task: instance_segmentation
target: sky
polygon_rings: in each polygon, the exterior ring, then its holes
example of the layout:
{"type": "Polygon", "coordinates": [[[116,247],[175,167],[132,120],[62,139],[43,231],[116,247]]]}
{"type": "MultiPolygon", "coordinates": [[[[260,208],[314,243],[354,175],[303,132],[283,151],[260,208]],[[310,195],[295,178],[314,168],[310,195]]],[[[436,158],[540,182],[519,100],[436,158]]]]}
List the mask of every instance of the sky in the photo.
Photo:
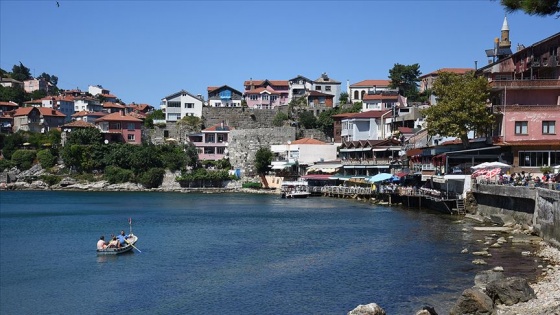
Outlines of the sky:
{"type": "MultiPolygon", "coordinates": [[[[326,72],[330,78],[342,83],[343,90],[350,84],[369,79],[388,79],[389,70],[397,63],[407,65],[418,63],[423,75],[442,68],[474,68],[476,60],[479,68],[489,62],[484,51],[493,47],[494,39],[499,36],[506,13],[498,0],[381,1],[373,0],[351,1],[290,0],[278,1],[259,0],[245,1],[188,0],[158,1],[109,0],[93,1],[37,0],[0,0],[0,68],[9,71],[21,62],[37,77],[43,72],[59,77],[58,88],[88,90],[88,85],[101,85],[126,103],[146,103],[158,108],[162,98],[182,90],[207,97],[207,87],[227,85],[242,92],[245,80],[288,80],[300,75],[315,80],[326,72]]],[[[513,52],[518,44],[531,45],[560,31],[560,20],[553,17],[536,17],[518,11],[507,15],[513,52]]]]}

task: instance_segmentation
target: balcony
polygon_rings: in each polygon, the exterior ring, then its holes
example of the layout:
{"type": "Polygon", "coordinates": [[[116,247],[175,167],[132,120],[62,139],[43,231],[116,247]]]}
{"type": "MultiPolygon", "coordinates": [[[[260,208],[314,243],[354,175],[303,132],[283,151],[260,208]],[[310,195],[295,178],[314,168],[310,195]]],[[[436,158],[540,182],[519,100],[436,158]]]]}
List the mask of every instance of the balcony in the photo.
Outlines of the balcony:
{"type": "Polygon", "coordinates": [[[395,162],[396,161],[395,159],[383,158],[378,158],[374,159],[370,158],[350,158],[344,159],[344,157],[341,161],[342,165],[389,165],[395,162]]]}
{"type": "Polygon", "coordinates": [[[560,88],[560,80],[556,79],[537,79],[533,80],[496,80],[490,81],[490,84],[493,89],[497,90],[506,88],[511,89],[551,89],[560,88]]]}

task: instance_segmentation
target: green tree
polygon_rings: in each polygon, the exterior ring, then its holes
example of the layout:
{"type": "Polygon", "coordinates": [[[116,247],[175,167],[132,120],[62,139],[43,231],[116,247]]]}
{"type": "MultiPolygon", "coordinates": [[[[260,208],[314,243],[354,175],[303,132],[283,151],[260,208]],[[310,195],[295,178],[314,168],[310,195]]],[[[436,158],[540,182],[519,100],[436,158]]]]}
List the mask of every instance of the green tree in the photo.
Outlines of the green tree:
{"type": "Polygon", "coordinates": [[[40,78],[45,79],[48,83],[49,81],[52,85],[56,86],[58,82],[58,77],[53,75],[50,75],[44,72],[37,78],[40,78]]]}
{"type": "Polygon", "coordinates": [[[26,170],[30,168],[32,166],[36,156],[36,151],[34,150],[16,150],[13,154],[11,159],[14,164],[18,169],[22,170],[26,170]]]}
{"type": "Polygon", "coordinates": [[[186,165],[191,167],[196,169],[199,165],[199,157],[197,149],[195,145],[191,143],[189,143],[184,146],[184,150],[186,157],[186,165]]]}
{"type": "Polygon", "coordinates": [[[317,119],[311,111],[304,111],[299,113],[298,120],[300,126],[305,129],[312,129],[316,127],[317,125],[317,119]]]}
{"type": "Polygon", "coordinates": [[[187,162],[187,156],[182,147],[178,145],[172,144],[165,144],[160,146],[161,154],[161,159],[164,167],[168,169],[173,172],[179,170],[185,169],[187,162]]]}
{"type": "Polygon", "coordinates": [[[560,12],[560,0],[501,0],[501,4],[505,7],[506,11],[510,13],[518,11],[522,11],[530,15],[545,16],[552,15],[556,14],[560,12]]]}
{"type": "Polygon", "coordinates": [[[67,140],[67,144],[79,144],[86,145],[95,144],[99,144],[103,142],[103,136],[98,128],[78,128],[69,133],[69,136],[67,140]]]}
{"type": "Polygon", "coordinates": [[[162,168],[151,168],[141,174],[139,174],[138,182],[144,186],[144,187],[149,189],[151,188],[155,188],[161,186],[162,183],[165,175],[165,170],[162,168]]]}
{"type": "Polygon", "coordinates": [[[31,78],[32,78],[31,74],[30,69],[26,67],[20,62],[19,67],[18,65],[14,65],[12,69],[11,77],[14,79],[22,82],[31,78]]]}
{"type": "Polygon", "coordinates": [[[323,131],[328,137],[334,137],[334,119],[331,117],[337,113],[337,110],[331,108],[327,110],[320,113],[319,116],[317,120],[317,127],[323,131]]]}
{"type": "Polygon", "coordinates": [[[264,147],[262,147],[256,152],[254,165],[256,170],[258,174],[264,174],[269,171],[270,167],[269,165],[271,164],[273,155],[272,151],[268,148],[264,147]]]}
{"type": "Polygon", "coordinates": [[[408,98],[412,101],[415,101],[418,96],[418,88],[419,76],[421,75],[420,68],[419,64],[407,65],[403,65],[397,63],[389,71],[390,87],[399,90],[399,94],[403,95],[408,98]]]}
{"type": "Polygon", "coordinates": [[[25,143],[26,140],[24,136],[24,132],[20,131],[17,132],[13,134],[7,135],[2,143],[0,143],[0,149],[2,149],[2,155],[3,155],[5,159],[10,159],[12,158],[12,154],[25,143]]]}
{"type": "Polygon", "coordinates": [[[56,163],[56,159],[57,159],[55,155],[53,155],[50,149],[44,149],[37,152],[37,158],[42,168],[46,169],[49,168],[53,167],[56,163]]]}
{"type": "Polygon", "coordinates": [[[43,90],[35,90],[29,94],[29,97],[34,100],[41,99],[47,96],[47,93],[43,90]]]}
{"type": "Polygon", "coordinates": [[[441,72],[434,83],[434,93],[437,98],[437,104],[429,107],[422,112],[426,117],[427,127],[429,135],[433,136],[438,134],[444,136],[454,136],[460,138],[464,147],[469,147],[468,132],[473,131],[480,133],[485,133],[492,125],[494,118],[485,105],[489,96],[490,87],[486,79],[482,77],[475,77],[474,72],[470,72],[466,74],[462,75],[446,72],[441,72]]]}
{"type": "Polygon", "coordinates": [[[288,119],[288,115],[285,113],[281,111],[278,111],[275,116],[272,123],[274,126],[279,127],[283,126],[284,124],[288,119]]]}
{"type": "Polygon", "coordinates": [[[339,98],[339,103],[342,104],[348,104],[350,100],[349,96],[347,92],[341,92],[339,98]]]}
{"type": "Polygon", "coordinates": [[[13,87],[5,87],[0,85],[0,101],[4,101],[6,102],[11,101],[16,103],[21,106],[22,105],[24,101],[28,100],[28,97],[23,88],[19,86],[13,87]]]}

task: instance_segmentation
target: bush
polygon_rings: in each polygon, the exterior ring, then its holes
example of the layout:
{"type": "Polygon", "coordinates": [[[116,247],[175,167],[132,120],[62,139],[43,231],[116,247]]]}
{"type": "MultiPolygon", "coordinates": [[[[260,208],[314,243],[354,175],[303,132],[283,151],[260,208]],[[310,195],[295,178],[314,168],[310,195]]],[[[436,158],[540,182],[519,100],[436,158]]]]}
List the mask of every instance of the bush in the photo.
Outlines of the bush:
{"type": "Polygon", "coordinates": [[[0,159],[0,172],[4,171],[4,170],[12,168],[14,165],[15,164],[11,161],[6,159],[0,159]]]}
{"type": "Polygon", "coordinates": [[[124,183],[132,181],[132,180],[134,176],[133,171],[114,166],[107,166],[105,169],[104,175],[104,179],[108,181],[111,184],[124,183]]]}
{"type": "Polygon", "coordinates": [[[37,152],[37,158],[42,167],[45,169],[53,167],[56,163],[57,158],[53,155],[49,149],[45,149],[37,152]]]}
{"type": "Polygon", "coordinates": [[[284,122],[288,120],[288,115],[283,112],[279,111],[278,111],[275,116],[273,120],[272,124],[277,127],[280,127],[284,125],[284,122]]]}
{"type": "Polygon", "coordinates": [[[27,170],[31,168],[35,159],[36,155],[36,151],[34,150],[17,150],[13,153],[12,157],[12,161],[16,167],[21,170],[27,170]]]}
{"type": "Polygon", "coordinates": [[[165,172],[166,171],[162,168],[152,168],[144,172],[138,176],[138,182],[141,184],[146,188],[155,188],[161,186],[162,183],[164,178],[165,172]]]}
{"type": "Polygon", "coordinates": [[[61,178],[63,177],[49,174],[44,174],[39,177],[42,181],[46,183],[50,186],[60,183],[60,181],[63,179],[61,178]]]}
{"type": "Polygon", "coordinates": [[[242,184],[242,188],[257,189],[263,188],[262,187],[261,183],[255,182],[247,182],[242,184]]]}

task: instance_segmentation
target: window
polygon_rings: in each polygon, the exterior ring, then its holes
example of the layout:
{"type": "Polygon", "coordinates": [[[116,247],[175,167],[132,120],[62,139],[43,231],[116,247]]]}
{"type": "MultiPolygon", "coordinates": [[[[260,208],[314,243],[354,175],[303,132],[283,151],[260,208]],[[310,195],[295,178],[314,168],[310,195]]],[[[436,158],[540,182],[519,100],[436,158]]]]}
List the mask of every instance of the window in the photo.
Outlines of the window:
{"type": "Polygon", "coordinates": [[[214,154],[215,150],[215,148],[213,147],[205,147],[204,149],[204,153],[207,154],[214,154]]]}
{"type": "Polygon", "coordinates": [[[321,89],[321,86],[316,86],[316,90],[319,91],[321,91],[322,87],[321,89]]]}
{"type": "Polygon", "coordinates": [[[250,100],[254,100],[252,101],[258,100],[258,95],[250,95],[250,100]]]}
{"type": "Polygon", "coordinates": [[[121,129],[121,124],[119,123],[112,123],[109,128],[112,129],[121,129]]]}
{"type": "Polygon", "coordinates": [[[274,102],[275,101],[277,100],[278,96],[274,95],[273,94],[270,98],[270,100],[274,102]]]}
{"type": "Polygon", "coordinates": [[[194,108],[194,103],[185,103],[184,106],[184,108],[194,108]]]}
{"type": "Polygon", "coordinates": [[[555,121],[543,121],[542,124],[542,133],[545,134],[555,134],[555,121]]]}
{"type": "Polygon", "coordinates": [[[225,147],[218,147],[217,150],[217,154],[224,154],[225,152],[225,147]]]}
{"type": "Polygon", "coordinates": [[[167,103],[167,107],[171,107],[180,108],[180,102],[176,101],[168,101],[167,103]]]}
{"type": "Polygon", "coordinates": [[[128,134],[128,138],[127,136],[128,141],[135,141],[135,135],[133,134],[128,134]]]}
{"type": "Polygon", "coordinates": [[[354,91],[354,97],[352,98],[356,99],[354,100],[359,99],[359,92],[358,91],[354,91]]]}
{"type": "Polygon", "coordinates": [[[325,91],[331,91],[331,86],[326,86],[325,89],[325,91]]]}
{"type": "Polygon", "coordinates": [[[559,164],[560,160],[560,151],[521,151],[518,153],[519,165],[521,167],[537,167],[555,165],[559,164]]]}
{"type": "Polygon", "coordinates": [[[528,133],[528,122],[526,121],[516,121],[515,124],[515,134],[518,135],[527,135],[528,133]]]}
{"type": "Polygon", "coordinates": [[[206,141],[204,142],[209,143],[214,143],[215,141],[214,134],[207,134],[206,137],[206,141]]]}
{"type": "Polygon", "coordinates": [[[225,134],[218,134],[217,137],[219,143],[223,143],[221,142],[227,141],[227,135],[225,134]]]}
{"type": "Polygon", "coordinates": [[[268,100],[269,99],[269,95],[265,94],[262,95],[262,100],[268,100]]]}
{"type": "Polygon", "coordinates": [[[128,130],[133,131],[131,130],[135,130],[135,123],[128,123],[128,130]]]}

